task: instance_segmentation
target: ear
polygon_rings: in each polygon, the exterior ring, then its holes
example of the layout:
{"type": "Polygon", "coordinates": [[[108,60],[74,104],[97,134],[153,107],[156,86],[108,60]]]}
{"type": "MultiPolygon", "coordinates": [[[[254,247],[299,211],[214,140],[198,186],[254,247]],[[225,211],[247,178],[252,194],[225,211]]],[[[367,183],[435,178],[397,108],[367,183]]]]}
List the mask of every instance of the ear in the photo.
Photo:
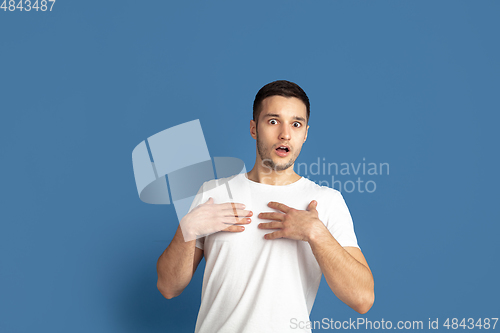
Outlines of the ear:
{"type": "Polygon", "coordinates": [[[250,132],[251,136],[255,139],[257,138],[256,127],[256,123],[253,119],[251,120],[250,121],[250,132]]]}
{"type": "Polygon", "coordinates": [[[306,130],[306,131],[303,143],[305,143],[305,142],[307,138],[308,131],[309,127],[309,125],[307,125],[306,130]]]}

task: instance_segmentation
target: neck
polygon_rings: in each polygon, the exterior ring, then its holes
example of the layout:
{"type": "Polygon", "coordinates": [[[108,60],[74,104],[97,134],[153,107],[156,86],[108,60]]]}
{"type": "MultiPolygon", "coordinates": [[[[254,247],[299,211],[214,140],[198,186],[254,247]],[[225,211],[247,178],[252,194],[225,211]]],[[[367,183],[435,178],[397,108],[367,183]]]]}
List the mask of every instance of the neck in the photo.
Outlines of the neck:
{"type": "Polygon", "coordinates": [[[274,185],[281,186],[290,184],[295,182],[299,180],[301,176],[295,173],[293,169],[294,164],[287,169],[278,171],[264,165],[263,165],[262,161],[257,160],[253,168],[247,174],[248,179],[260,183],[270,185],[274,185]]]}

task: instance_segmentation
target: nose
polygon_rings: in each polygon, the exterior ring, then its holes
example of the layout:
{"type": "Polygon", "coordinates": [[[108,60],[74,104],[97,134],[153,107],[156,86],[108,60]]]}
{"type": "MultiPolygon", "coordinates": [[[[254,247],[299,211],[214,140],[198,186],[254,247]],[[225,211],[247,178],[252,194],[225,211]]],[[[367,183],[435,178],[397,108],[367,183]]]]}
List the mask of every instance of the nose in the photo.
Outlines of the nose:
{"type": "Polygon", "coordinates": [[[281,140],[290,140],[290,128],[286,125],[288,124],[282,124],[280,133],[279,138],[281,140]]]}

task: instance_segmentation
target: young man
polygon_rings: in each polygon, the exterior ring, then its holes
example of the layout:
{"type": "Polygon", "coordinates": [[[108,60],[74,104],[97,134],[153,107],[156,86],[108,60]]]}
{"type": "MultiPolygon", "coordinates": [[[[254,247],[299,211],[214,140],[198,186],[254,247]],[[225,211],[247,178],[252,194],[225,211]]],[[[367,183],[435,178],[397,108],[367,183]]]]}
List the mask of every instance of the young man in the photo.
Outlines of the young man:
{"type": "Polygon", "coordinates": [[[371,308],[374,300],[374,284],[372,274],[358,245],[349,211],[340,193],[334,189],[320,186],[294,172],[293,166],[307,137],[310,108],[308,97],[297,84],[286,81],[276,81],[266,85],[257,93],[254,103],[253,118],[250,122],[250,134],[256,141],[257,152],[255,165],[251,171],[224,180],[230,188],[232,198],[228,198],[226,186],[219,186],[221,179],[205,183],[192,204],[191,210],[182,220],[183,228],[179,227],[171,243],[158,260],[158,289],[167,299],[179,295],[188,284],[202,257],[206,259],[201,305],[195,331],[200,333],[229,332],[300,332],[295,323],[307,322],[316,296],[322,274],[337,297],[359,313],[364,314],[371,308]],[[211,220],[223,220],[229,225],[226,229],[210,234],[203,230],[204,225],[210,224],[211,220]],[[184,241],[182,231],[197,234],[209,234],[196,240],[184,241]]]}

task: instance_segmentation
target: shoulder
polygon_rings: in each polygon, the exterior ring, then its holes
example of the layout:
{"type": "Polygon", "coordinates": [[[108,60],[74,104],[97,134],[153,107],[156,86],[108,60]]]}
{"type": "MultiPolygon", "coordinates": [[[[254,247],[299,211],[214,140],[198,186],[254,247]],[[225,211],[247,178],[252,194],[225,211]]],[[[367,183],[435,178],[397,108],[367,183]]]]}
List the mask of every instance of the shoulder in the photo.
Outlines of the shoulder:
{"type": "Polygon", "coordinates": [[[304,190],[305,190],[312,193],[319,198],[323,198],[327,200],[335,200],[342,199],[342,193],[337,190],[330,187],[324,186],[319,185],[313,181],[307,178],[303,177],[303,186],[304,190]]]}
{"type": "Polygon", "coordinates": [[[231,197],[228,191],[226,184],[230,184],[230,186],[233,186],[233,183],[237,183],[237,182],[241,181],[241,174],[240,174],[229,177],[214,179],[204,182],[200,189],[201,194],[206,198],[212,197],[217,202],[222,202],[229,201],[231,197]]]}
{"type": "Polygon", "coordinates": [[[237,182],[241,181],[242,174],[239,174],[228,177],[215,179],[214,179],[204,182],[202,186],[205,191],[208,191],[216,188],[227,183],[230,183],[237,182]]]}

